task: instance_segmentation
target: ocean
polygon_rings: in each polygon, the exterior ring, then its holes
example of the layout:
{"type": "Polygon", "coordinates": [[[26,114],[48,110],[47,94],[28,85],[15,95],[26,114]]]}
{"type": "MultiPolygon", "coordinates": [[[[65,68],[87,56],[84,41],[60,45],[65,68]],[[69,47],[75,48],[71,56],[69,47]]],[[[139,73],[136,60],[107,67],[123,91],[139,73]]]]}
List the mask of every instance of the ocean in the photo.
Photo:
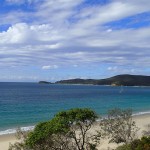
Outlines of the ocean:
{"type": "Polygon", "coordinates": [[[73,108],[90,108],[97,112],[101,116],[107,115],[106,114],[109,109],[120,107],[124,109],[127,108],[131,108],[134,114],[139,114],[150,113],[150,87],[118,87],[106,86],[84,85],[61,85],[49,84],[27,83],[6,83],[2,82],[0,85],[0,135],[8,133],[14,133],[16,128],[21,127],[25,130],[31,129],[36,124],[39,122],[50,120],[57,112],[73,108]]]}

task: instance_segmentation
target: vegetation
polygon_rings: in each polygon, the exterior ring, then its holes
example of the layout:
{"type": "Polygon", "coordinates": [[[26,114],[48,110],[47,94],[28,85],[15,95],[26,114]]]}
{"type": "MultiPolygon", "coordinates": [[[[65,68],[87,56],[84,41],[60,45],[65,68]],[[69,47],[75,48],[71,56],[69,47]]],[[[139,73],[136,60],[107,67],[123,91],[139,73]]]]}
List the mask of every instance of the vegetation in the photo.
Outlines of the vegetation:
{"type": "Polygon", "coordinates": [[[64,80],[58,81],[55,83],[62,84],[85,84],[102,85],[108,85],[125,86],[150,86],[150,76],[134,75],[130,75],[126,74],[124,75],[118,75],[110,78],[102,79],[76,79],[64,80]]]}
{"type": "Polygon", "coordinates": [[[129,109],[125,110],[117,109],[113,109],[108,112],[108,116],[100,122],[100,125],[104,133],[104,135],[108,137],[109,138],[109,142],[113,142],[118,144],[119,143],[123,143],[127,144],[131,142],[136,138],[136,134],[138,130],[135,123],[132,119],[132,110],[129,109]]]}
{"type": "Polygon", "coordinates": [[[37,83],[42,84],[53,84],[50,82],[44,81],[40,81],[37,83]]]}
{"type": "Polygon", "coordinates": [[[98,116],[95,112],[87,108],[83,109],[77,109],[72,109],[67,111],[63,111],[58,113],[49,121],[40,123],[36,126],[34,130],[29,132],[29,133],[18,130],[17,135],[19,142],[10,145],[9,150],[98,150],[97,147],[99,145],[102,138],[108,138],[110,142],[117,143],[124,143],[124,145],[118,147],[116,150],[150,150],[150,141],[149,130],[144,132],[146,136],[140,139],[136,139],[136,134],[138,129],[135,124],[135,123],[132,119],[132,111],[129,109],[125,110],[117,109],[110,110],[107,117],[100,121],[100,129],[96,132],[90,132],[91,127],[94,125],[98,116]]]}
{"type": "Polygon", "coordinates": [[[23,131],[19,128],[18,130],[17,128],[16,137],[18,140],[19,141],[14,144],[11,144],[10,142],[9,149],[7,150],[30,150],[28,149],[27,148],[25,144],[25,140],[27,139],[29,132],[25,131],[27,132],[23,131]]]}
{"type": "Polygon", "coordinates": [[[129,144],[126,144],[117,148],[116,150],[150,150],[150,137],[142,137],[141,139],[137,139],[133,141],[129,144]]]}
{"type": "MultiPolygon", "coordinates": [[[[35,128],[34,131],[30,132],[23,142],[18,146],[22,146],[22,149],[26,150],[30,149],[35,150],[96,150],[96,147],[100,140],[100,139],[101,138],[96,135],[88,133],[89,130],[96,120],[97,116],[95,112],[89,109],[72,109],[68,111],[63,111],[55,115],[55,116],[52,120],[38,124],[35,128]]],[[[12,149],[9,150],[13,150],[13,147],[11,145],[12,149]]]]}

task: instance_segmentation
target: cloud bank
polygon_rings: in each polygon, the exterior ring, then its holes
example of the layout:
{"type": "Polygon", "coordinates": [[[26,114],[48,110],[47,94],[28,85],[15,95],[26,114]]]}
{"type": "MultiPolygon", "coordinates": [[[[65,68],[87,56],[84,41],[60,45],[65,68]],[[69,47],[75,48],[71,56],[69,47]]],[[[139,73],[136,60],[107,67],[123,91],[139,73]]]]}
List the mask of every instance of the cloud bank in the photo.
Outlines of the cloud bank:
{"type": "MultiPolygon", "coordinates": [[[[78,64],[83,65],[94,64],[103,64],[109,67],[109,71],[116,71],[118,67],[133,68],[135,73],[137,69],[143,70],[150,67],[150,26],[142,26],[138,28],[135,27],[131,28],[125,28],[124,23],[121,23],[122,28],[117,29],[117,25],[106,25],[112,22],[118,21],[129,17],[133,17],[132,21],[136,23],[135,15],[139,15],[150,12],[150,0],[113,0],[104,4],[98,3],[89,3],[89,1],[83,0],[45,0],[42,2],[38,0],[34,1],[30,0],[24,0],[20,1],[16,0],[6,0],[5,4],[13,8],[18,8],[0,14],[0,27],[9,24],[8,28],[0,31],[0,67],[6,67],[31,66],[35,66],[44,69],[55,69],[59,66],[74,66],[78,64]],[[24,8],[24,5],[28,6],[28,10],[24,8]]],[[[139,19],[142,23],[142,18],[139,19]]]]}

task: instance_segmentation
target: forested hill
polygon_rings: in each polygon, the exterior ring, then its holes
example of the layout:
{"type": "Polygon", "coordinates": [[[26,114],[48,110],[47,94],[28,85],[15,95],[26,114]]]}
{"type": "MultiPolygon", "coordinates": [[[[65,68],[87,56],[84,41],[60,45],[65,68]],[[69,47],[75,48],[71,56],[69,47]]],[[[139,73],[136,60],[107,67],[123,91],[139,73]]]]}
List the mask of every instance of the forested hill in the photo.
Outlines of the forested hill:
{"type": "Polygon", "coordinates": [[[104,79],[73,79],[57,81],[56,84],[86,84],[101,85],[105,85],[122,86],[150,86],[150,76],[138,75],[130,75],[127,74],[123,75],[119,75],[104,79]]]}

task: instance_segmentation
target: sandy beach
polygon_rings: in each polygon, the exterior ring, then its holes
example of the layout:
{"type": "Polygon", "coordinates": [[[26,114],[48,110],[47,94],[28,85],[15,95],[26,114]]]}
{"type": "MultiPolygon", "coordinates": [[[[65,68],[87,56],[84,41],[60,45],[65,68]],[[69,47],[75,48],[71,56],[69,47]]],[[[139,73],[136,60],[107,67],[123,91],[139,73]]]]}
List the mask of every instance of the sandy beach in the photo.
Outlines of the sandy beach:
{"type": "MultiPolygon", "coordinates": [[[[142,135],[142,131],[147,129],[147,125],[150,124],[150,114],[146,114],[142,115],[134,116],[134,120],[135,120],[137,125],[140,129],[138,133],[138,137],[141,137],[142,135]]],[[[9,143],[13,143],[17,141],[14,134],[10,134],[6,135],[1,135],[0,138],[0,150],[8,150],[9,144],[9,143]]],[[[108,144],[108,142],[109,141],[106,140],[102,141],[99,147],[99,150],[104,150],[108,149],[108,146],[111,150],[112,149],[118,146],[119,145],[113,144],[115,143],[108,144]]]]}
{"type": "MultiPolygon", "coordinates": [[[[137,134],[137,138],[139,138],[144,134],[142,133],[144,130],[148,130],[147,129],[148,124],[150,124],[150,114],[144,114],[142,115],[138,115],[133,117],[133,119],[136,123],[136,124],[139,129],[138,133],[137,134]]],[[[109,143],[108,145],[108,140],[103,140],[105,141],[102,141],[99,147],[99,150],[109,150],[107,149],[112,150],[119,146],[120,145],[118,145],[114,143],[109,143]]]]}
{"type": "Polygon", "coordinates": [[[9,144],[10,143],[15,143],[17,141],[15,137],[15,134],[9,134],[7,135],[1,135],[0,138],[0,150],[8,150],[9,144]]]}

